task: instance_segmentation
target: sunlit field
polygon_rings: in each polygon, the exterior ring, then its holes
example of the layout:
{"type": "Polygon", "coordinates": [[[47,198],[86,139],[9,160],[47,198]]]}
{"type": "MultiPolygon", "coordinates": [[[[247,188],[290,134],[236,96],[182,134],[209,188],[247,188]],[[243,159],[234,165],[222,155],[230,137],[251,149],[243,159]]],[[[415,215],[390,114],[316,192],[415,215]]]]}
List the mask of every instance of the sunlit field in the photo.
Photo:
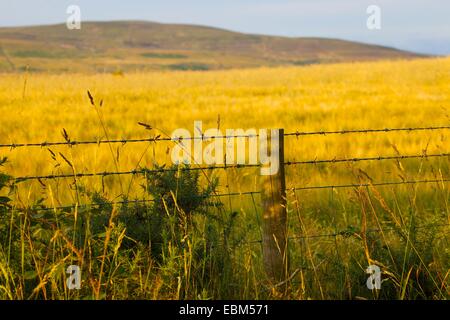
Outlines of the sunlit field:
{"type": "MultiPolygon", "coordinates": [[[[192,230],[184,225],[184,237],[180,243],[167,236],[162,237],[164,253],[156,257],[148,250],[149,244],[133,233],[137,222],[120,218],[120,214],[131,215],[146,208],[126,210],[113,205],[94,210],[56,209],[60,206],[91,204],[101,198],[103,204],[124,199],[148,199],[153,197],[144,186],[150,182],[142,176],[119,176],[18,182],[0,194],[11,199],[7,207],[1,207],[0,298],[23,298],[180,299],[241,298],[340,299],[441,299],[449,297],[450,240],[449,189],[447,180],[450,176],[449,157],[299,165],[286,167],[291,267],[289,286],[271,286],[263,274],[261,259],[261,211],[259,194],[222,197],[222,204],[192,218],[192,230]],[[80,292],[64,289],[65,265],[80,263],[86,275],[80,292]],[[301,187],[410,181],[435,179],[434,183],[292,191],[292,187],[301,187]],[[367,289],[365,267],[375,262],[383,268],[384,288],[376,294],[367,289]],[[98,214],[103,217],[95,231],[80,222],[84,216],[91,218],[98,214]],[[36,206],[54,209],[44,214],[33,210],[36,206]],[[216,239],[211,250],[207,245],[207,234],[216,239]]],[[[0,76],[0,144],[35,143],[71,140],[133,139],[170,136],[175,129],[185,128],[194,133],[194,120],[203,120],[203,128],[284,128],[286,133],[337,130],[450,126],[450,58],[418,60],[203,72],[161,72],[87,75],[79,74],[52,75],[36,73],[5,74],[0,76]],[[96,107],[89,101],[88,90],[92,93],[96,107]],[[138,123],[151,125],[151,131],[138,123]]],[[[70,146],[0,148],[0,158],[8,157],[0,171],[14,178],[39,175],[126,171],[170,164],[172,141],[70,146]]],[[[450,152],[450,130],[331,135],[291,136],[285,138],[285,160],[296,161],[387,156],[446,154],[450,152]]],[[[258,168],[240,168],[200,173],[200,187],[205,187],[208,180],[218,177],[217,193],[260,191],[258,168]]]]}

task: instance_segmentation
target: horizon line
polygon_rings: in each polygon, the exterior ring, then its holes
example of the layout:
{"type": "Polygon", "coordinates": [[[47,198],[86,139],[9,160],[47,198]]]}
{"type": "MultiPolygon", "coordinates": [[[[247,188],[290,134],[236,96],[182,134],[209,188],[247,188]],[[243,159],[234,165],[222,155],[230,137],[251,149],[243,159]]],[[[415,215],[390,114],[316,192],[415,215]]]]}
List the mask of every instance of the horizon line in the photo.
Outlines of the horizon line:
{"type": "MultiPolygon", "coordinates": [[[[143,23],[164,25],[168,25],[192,27],[205,28],[240,34],[250,36],[255,36],[276,37],[288,39],[313,39],[332,40],[355,43],[366,45],[377,46],[381,48],[390,49],[423,56],[426,57],[445,57],[449,55],[444,55],[424,53],[399,48],[399,47],[380,44],[381,43],[367,42],[356,40],[352,40],[341,38],[322,36],[319,37],[315,36],[293,36],[272,34],[248,32],[240,31],[226,28],[200,24],[176,22],[177,23],[167,22],[162,22],[138,19],[135,20],[131,19],[118,19],[116,20],[90,20],[82,21],[82,24],[91,23],[116,23],[120,22],[137,23],[143,23]]],[[[65,22],[57,22],[53,23],[33,24],[28,25],[6,26],[0,26],[0,29],[28,28],[45,27],[65,25],[65,22]]]]}

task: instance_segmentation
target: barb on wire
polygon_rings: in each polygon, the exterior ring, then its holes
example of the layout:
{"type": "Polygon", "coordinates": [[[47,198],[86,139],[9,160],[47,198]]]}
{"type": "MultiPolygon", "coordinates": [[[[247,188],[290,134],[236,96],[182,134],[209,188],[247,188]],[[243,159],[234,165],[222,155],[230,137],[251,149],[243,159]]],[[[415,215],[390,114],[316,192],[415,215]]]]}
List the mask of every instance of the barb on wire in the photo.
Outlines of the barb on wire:
{"type": "Polygon", "coordinates": [[[441,130],[450,129],[450,126],[436,126],[434,127],[421,127],[399,128],[395,128],[373,129],[364,129],[346,130],[324,131],[318,131],[304,132],[298,131],[284,134],[284,136],[297,136],[320,135],[346,134],[363,133],[383,133],[403,131],[409,132],[416,131],[428,131],[441,130]]]}
{"type": "Polygon", "coordinates": [[[369,157],[353,158],[349,158],[337,159],[339,158],[320,160],[294,161],[288,161],[283,164],[286,166],[296,165],[309,164],[332,163],[352,162],[371,161],[397,160],[407,159],[422,158],[448,157],[450,157],[450,153],[443,153],[441,154],[434,154],[426,155],[428,154],[416,155],[410,155],[388,156],[369,157]]]}

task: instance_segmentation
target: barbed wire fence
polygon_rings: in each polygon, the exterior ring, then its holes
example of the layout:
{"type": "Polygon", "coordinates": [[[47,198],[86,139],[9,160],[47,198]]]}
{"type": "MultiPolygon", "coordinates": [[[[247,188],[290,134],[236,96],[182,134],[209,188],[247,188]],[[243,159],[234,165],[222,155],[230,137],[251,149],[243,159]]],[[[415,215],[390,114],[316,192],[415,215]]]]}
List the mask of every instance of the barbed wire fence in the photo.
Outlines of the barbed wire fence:
{"type": "MultiPolygon", "coordinates": [[[[183,140],[202,140],[238,138],[255,138],[260,136],[256,134],[206,136],[202,134],[200,137],[189,137],[177,138],[161,137],[161,135],[157,135],[153,137],[136,139],[118,139],[104,140],[100,139],[92,140],[73,140],[32,143],[18,143],[0,144],[0,149],[8,149],[13,150],[19,148],[28,148],[58,146],[71,146],[113,144],[156,143],[166,141],[179,142],[183,140]]],[[[90,173],[88,172],[82,173],[39,175],[14,177],[13,181],[17,183],[28,181],[37,180],[41,181],[46,180],[91,177],[99,177],[129,175],[145,175],[151,173],[174,171],[197,171],[222,170],[248,168],[257,168],[262,166],[259,164],[226,164],[219,165],[173,168],[143,169],[138,169],[119,172],[115,171],[110,171],[90,173]]],[[[350,163],[370,161],[379,161],[436,158],[450,157],[450,153],[429,154],[424,153],[420,154],[366,157],[341,158],[323,159],[316,159],[300,161],[284,161],[281,165],[286,166],[309,165],[343,163],[350,163]]],[[[417,131],[434,131],[449,130],[450,126],[430,126],[426,127],[389,128],[371,129],[336,130],[332,131],[297,131],[283,134],[284,137],[297,137],[321,135],[323,136],[330,135],[365,134],[380,133],[405,132],[411,133],[417,131]]],[[[443,179],[400,181],[394,181],[374,183],[368,183],[333,185],[292,187],[287,189],[294,190],[306,190],[352,188],[357,187],[398,185],[407,184],[422,184],[450,182],[448,178],[443,179]]],[[[213,195],[218,197],[260,194],[260,191],[249,191],[213,195]]],[[[140,201],[147,202],[150,200],[125,200],[127,201],[110,202],[114,204],[135,203],[140,201]]],[[[74,205],[70,206],[62,206],[56,208],[58,209],[74,208],[77,206],[74,205]]],[[[96,205],[95,204],[84,204],[83,206],[96,205]]]]}
{"type": "MultiPolygon", "coordinates": [[[[293,160],[284,161],[284,139],[292,137],[297,138],[308,136],[317,136],[403,132],[410,133],[420,131],[436,131],[449,130],[450,126],[430,126],[428,127],[391,128],[324,131],[299,131],[284,133],[283,129],[278,130],[280,134],[279,141],[283,148],[280,165],[283,169],[281,177],[277,177],[283,190],[275,190],[279,199],[272,199],[272,208],[262,210],[273,210],[274,202],[285,203],[287,190],[296,191],[387,186],[411,185],[420,184],[442,184],[450,182],[450,177],[443,177],[436,179],[389,181],[327,185],[297,186],[285,187],[284,167],[293,166],[381,161],[417,159],[450,158],[450,152],[428,154],[423,151],[419,154],[410,154],[384,155],[369,157],[336,158],[328,159],[312,159],[299,161],[293,160]]],[[[200,137],[169,138],[158,135],[152,137],[137,139],[115,139],[101,140],[103,139],[72,141],[65,135],[66,141],[43,142],[37,143],[16,143],[0,144],[0,149],[7,149],[14,150],[18,148],[44,148],[54,146],[67,146],[71,147],[85,145],[120,144],[124,145],[138,143],[157,143],[167,141],[178,143],[184,140],[199,140],[206,141],[212,139],[247,138],[257,138],[259,134],[206,136],[202,134],[200,137]]],[[[147,175],[147,174],[182,170],[183,171],[196,171],[223,170],[261,167],[261,164],[228,164],[222,165],[201,166],[172,168],[139,169],[124,171],[87,172],[79,173],[25,176],[13,177],[12,181],[17,184],[28,181],[40,181],[74,178],[99,177],[127,175],[147,175]]],[[[318,234],[287,237],[280,228],[278,234],[271,236],[294,241],[302,239],[337,237],[351,235],[347,229],[328,234],[318,234]]],[[[64,206],[49,207],[17,208],[21,210],[41,211],[90,209],[101,207],[103,204],[93,203],[64,206]]],[[[260,195],[263,199],[265,194],[258,190],[213,194],[212,197],[231,197],[249,195],[260,195]]],[[[141,199],[107,202],[112,206],[154,203],[154,199],[141,199]]],[[[281,205],[276,208],[276,220],[285,221],[286,206],[281,205]]],[[[248,241],[244,244],[263,243],[266,247],[271,240],[264,237],[261,239],[248,241]]],[[[272,265],[274,260],[286,260],[282,257],[270,257],[272,265]]],[[[382,232],[388,230],[374,229],[365,232],[382,232]]],[[[446,227],[450,224],[439,224],[437,227],[446,227]]],[[[430,226],[423,226],[421,228],[436,227],[435,224],[430,226]]],[[[285,261],[281,261],[281,267],[284,268],[285,261]]]]}

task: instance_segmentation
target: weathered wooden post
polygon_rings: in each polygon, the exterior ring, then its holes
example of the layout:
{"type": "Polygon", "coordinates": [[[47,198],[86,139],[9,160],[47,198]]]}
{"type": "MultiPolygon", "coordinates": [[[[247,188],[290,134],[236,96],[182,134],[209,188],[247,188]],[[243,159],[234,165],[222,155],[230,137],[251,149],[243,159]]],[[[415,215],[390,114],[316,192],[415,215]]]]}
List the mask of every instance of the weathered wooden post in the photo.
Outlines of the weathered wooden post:
{"type": "MultiPolygon", "coordinates": [[[[279,169],[277,173],[273,175],[261,176],[261,192],[263,215],[263,255],[264,265],[267,275],[272,281],[281,282],[287,278],[288,270],[287,230],[286,190],[284,163],[284,129],[278,129],[277,149],[279,154],[278,161],[279,169]]],[[[271,143],[273,138],[269,135],[268,150],[272,150],[271,143]]]]}

